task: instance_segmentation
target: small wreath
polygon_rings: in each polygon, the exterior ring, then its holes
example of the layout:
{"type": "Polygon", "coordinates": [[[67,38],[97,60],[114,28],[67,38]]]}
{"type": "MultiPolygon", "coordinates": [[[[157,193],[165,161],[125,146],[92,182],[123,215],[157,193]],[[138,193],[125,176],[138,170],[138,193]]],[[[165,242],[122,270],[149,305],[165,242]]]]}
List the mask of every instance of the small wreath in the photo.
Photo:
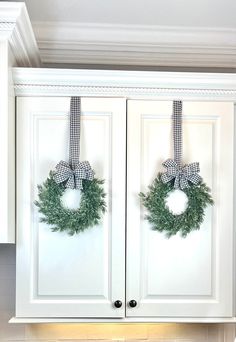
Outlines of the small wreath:
{"type": "MultiPolygon", "coordinates": [[[[140,193],[141,201],[148,211],[146,218],[151,224],[154,230],[161,232],[165,231],[168,238],[179,232],[182,237],[186,237],[189,232],[199,229],[203,221],[205,215],[204,210],[208,204],[212,205],[213,201],[210,190],[199,175],[200,169],[198,162],[182,165],[182,101],[173,101],[173,113],[172,117],[173,131],[174,155],[174,159],[167,159],[163,164],[167,172],[159,173],[149,188],[148,194],[140,193]],[[170,205],[170,198],[175,196],[177,192],[185,199],[184,208],[174,210],[170,205]]],[[[174,198],[175,206],[177,201],[182,202],[174,198]]]]}
{"type": "Polygon", "coordinates": [[[80,137],[81,101],[80,97],[72,97],[70,104],[70,134],[69,157],[69,163],[62,160],[57,164],[54,171],[50,171],[49,176],[43,184],[38,186],[38,201],[35,201],[35,205],[39,208],[39,212],[44,215],[39,220],[52,226],[52,232],[63,231],[67,231],[70,236],[83,231],[88,228],[98,224],[102,215],[106,211],[105,194],[102,186],[105,181],[94,178],[95,174],[88,161],[80,161],[80,137]],[[81,198],[74,200],[75,207],[69,207],[63,204],[63,196],[68,188],[76,191],[80,191],[81,198]]]}
{"type": "Polygon", "coordinates": [[[174,235],[179,231],[182,237],[186,237],[189,232],[199,229],[204,219],[205,214],[204,210],[208,204],[211,205],[214,203],[210,194],[210,190],[204,182],[200,181],[197,185],[193,184],[182,190],[187,195],[188,201],[187,207],[185,211],[178,215],[173,214],[166,205],[166,199],[169,193],[173,190],[174,180],[164,184],[161,178],[162,174],[160,172],[149,187],[149,192],[146,194],[140,193],[141,200],[143,204],[149,212],[146,216],[146,218],[152,226],[154,230],[161,232],[165,231],[168,238],[174,235]]]}
{"type": "Polygon", "coordinates": [[[94,177],[92,181],[84,179],[82,182],[84,187],[81,190],[81,196],[80,207],[74,210],[66,208],[62,203],[61,198],[66,189],[63,183],[57,183],[54,179],[54,173],[52,170],[43,185],[38,185],[38,194],[39,200],[35,202],[36,206],[39,208],[39,212],[45,216],[39,219],[42,222],[52,225],[52,232],[61,231],[67,231],[70,236],[83,231],[88,228],[99,223],[102,215],[106,210],[105,195],[102,185],[105,182],[94,177]]]}

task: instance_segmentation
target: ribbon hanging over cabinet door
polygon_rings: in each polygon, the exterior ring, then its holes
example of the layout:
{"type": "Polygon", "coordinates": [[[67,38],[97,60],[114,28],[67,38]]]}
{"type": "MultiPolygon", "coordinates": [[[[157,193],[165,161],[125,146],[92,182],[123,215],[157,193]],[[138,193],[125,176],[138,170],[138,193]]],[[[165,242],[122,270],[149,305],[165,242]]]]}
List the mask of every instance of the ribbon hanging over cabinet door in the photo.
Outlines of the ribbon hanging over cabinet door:
{"type": "Polygon", "coordinates": [[[174,180],[174,188],[182,190],[189,187],[188,181],[196,185],[201,181],[202,177],[198,174],[200,171],[199,163],[196,162],[182,166],[182,105],[182,101],[173,101],[173,112],[172,116],[173,134],[174,155],[174,159],[167,159],[162,165],[167,169],[161,176],[162,182],[166,183],[174,180]]]}
{"type": "Polygon", "coordinates": [[[54,179],[56,183],[65,183],[65,187],[72,189],[77,189],[81,190],[83,188],[82,179],[93,180],[94,176],[94,172],[91,167],[89,161],[84,161],[80,162],[80,142],[81,120],[81,97],[72,97],[70,104],[70,134],[69,157],[69,163],[65,161],[60,161],[56,166],[56,171],[54,175],[54,179]]]}

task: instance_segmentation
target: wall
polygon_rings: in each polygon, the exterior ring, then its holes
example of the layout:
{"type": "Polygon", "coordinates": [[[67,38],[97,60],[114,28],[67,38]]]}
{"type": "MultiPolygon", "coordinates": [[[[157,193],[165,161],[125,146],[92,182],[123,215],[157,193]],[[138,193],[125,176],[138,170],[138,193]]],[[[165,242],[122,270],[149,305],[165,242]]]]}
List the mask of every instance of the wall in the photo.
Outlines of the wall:
{"type": "Polygon", "coordinates": [[[15,285],[15,245],[0,244],[0,342],[12,341],[19,342],[27,340],[29,342],[62,342],[68,341],[72,342],[79,341],[91,341],[99,340],[99,342],[104,342],[108,340],[119,341],[127,340],[131,342],[135,340],[139,342],[227,342],[233,342],[232,334],[229,338],[224,338],[224,332],[223,325],[211,324],[116,324],[58,324],[34,324],[30,325],[8,324],[8,320],[14,315],[15,285]]]}

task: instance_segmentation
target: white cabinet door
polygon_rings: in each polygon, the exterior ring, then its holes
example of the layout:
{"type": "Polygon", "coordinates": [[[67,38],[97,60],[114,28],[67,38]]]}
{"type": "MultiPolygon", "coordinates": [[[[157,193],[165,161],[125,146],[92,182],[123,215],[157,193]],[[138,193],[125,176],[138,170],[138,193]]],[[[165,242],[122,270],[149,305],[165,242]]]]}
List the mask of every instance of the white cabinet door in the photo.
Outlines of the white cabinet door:
{"type": "Polygon", "coordinates": [[[232,212],[233,200],[233,103],[183,102],[183,162],[188,163],[196,161],[200,162],[201,175],[206,183],[211,187],[215,205],[211,208],[207,208],[204,222],[199,231],[192,232],[185,238],[177,236],[167,239],[163,233],[152,230],[148,222],[144,219],[145,211],[138,197],[139,191],[146,192],[148,186],[156,176],[158,172],[163,171],[162,162],[168,158],[173,157],[171,127],[172,102],[164,101],[128,101],[128,158],[127,201],[127,301],[134,299],[138,303],[136,307],[127,309],[127,316],[152,316],[175,317],[179,316],[206,317],[232,317],[232,276],[233,216],[232,212]]]}
{"type": "Polygon", "coordinates": [[[37,198],[37,185],[45,181],[49,172],[61,160],[68,160],[69,119],[70,97],[57,97],[53,98],[17,98],[17,212],[17,274],[16,317],[123,317],[125,310],[125,243],[125,193],[126,159],[126,103],[125,99],[89,98],[82,98],[81,139],[81,160],[88,160],[96,172],[96,176],[105,180],[104,188],[106,193],[107,210],[100,225],[86,230],[74,236],[70,236],[66,233],[52,232],[47,225],[39,222],[39,215],[34,202],[37,198]],[[121,300],[123,304],[122,308],[115,308],[112,303],[116,300],[121,300]]]}

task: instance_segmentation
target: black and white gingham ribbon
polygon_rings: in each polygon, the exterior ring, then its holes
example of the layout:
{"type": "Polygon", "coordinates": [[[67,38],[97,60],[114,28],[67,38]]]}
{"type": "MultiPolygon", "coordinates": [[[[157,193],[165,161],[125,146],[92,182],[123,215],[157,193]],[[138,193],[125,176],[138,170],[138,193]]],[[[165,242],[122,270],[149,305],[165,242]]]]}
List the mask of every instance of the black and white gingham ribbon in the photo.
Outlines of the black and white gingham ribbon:
{"type": "Polygon", "coordinates": [[[174,159],[179,166],[181,166],[182,154],[182,101],[173,101],[173,112],[172,116],[173,124],[173,131],[174,149],[174,159]]]}
{"type": "Polygon", "coordinates": [[[172,115],[173,122],[173,129],[174,151],[174,159],[169,159],[164,162],[163,165],[166,169],[166,172],[162,174],[161,178],[164,184],[165,183],[169,182],[174,179],[174,188],[179,189],[177,188],[183,189],[189,187],[189,181],[194,184],[198,184],[201,180],[201,178],[199,174],[200,170],[199,163],[197,162],[182,166],[181,164],[182,158],[182,101],[173,101],[173,117],[172,115]]]}
{"type": "Polygon", "coordinates": [[[85,179],[89,180],[93,180],[94,176],[94,172],[91,167],[88,161],[79,162],[80,152],[80,129],[81,107],[81,101],[80,97],[72,97],[70,104],[70,138],[69,159],[69,163],[64,161],[60,161],[56,166],[56,171],[54,175],[54,180],[58,183],[65,183],[65,188],[78,189],[83,189],[82,180],[85,179]]]}

